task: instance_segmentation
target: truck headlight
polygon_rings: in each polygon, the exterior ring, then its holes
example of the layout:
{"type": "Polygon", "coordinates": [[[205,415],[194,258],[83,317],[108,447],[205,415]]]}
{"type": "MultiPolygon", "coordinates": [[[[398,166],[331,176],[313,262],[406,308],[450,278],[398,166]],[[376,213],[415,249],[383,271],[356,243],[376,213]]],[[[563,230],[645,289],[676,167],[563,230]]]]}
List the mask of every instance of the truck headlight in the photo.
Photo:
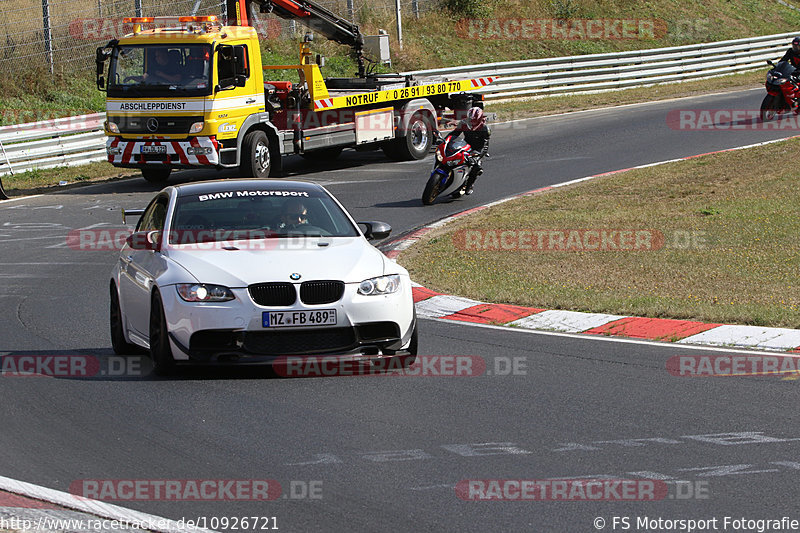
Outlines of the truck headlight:
{"type": "Polygon", "coordinates": [[[184,301],[191,302],[221,302],[233,300],[234,296],[230,289],[224,286],[208,284],[176,284],[178,294],[184,301]]]}
{"type": "Polygon", "coordinates": [[[358,289],[358,293],[364,295],[379,295],[390,294],[398,291],[400,287],[400,275],[388,275],[365,280],[361,282],[358,289]]]}
{"type": "Polygon", "coordinates": [[[204,128],[204,122],[200,121],[202,122],[196,122],[192,124],[189,130],[189,134],[198,133],[204,128]]]}
{"type": "Polygon", "coordinates": [[[110,133],[119,134],[120,132],[118,124],[112,121],[106,121],[105,125],[107,129],[110,133]]]}

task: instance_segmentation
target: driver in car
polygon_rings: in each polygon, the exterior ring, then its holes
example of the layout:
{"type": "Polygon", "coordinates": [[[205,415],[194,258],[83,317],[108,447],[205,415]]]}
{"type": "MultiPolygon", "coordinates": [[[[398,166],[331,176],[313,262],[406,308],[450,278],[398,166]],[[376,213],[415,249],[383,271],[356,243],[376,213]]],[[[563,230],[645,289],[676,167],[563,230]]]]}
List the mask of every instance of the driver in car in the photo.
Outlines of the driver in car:
{"type": "Polygon", "coordinates": [[[308,218],[307,209],[302,200],[294,198],[286,201],[283,206],[278,229],[287,230],[297,229],[304,225],[309,225],[308,218]]]}
{"type": "Polygon", "coordinates": [[[182,76],[180,66],[175,58],[172,57],[165,47],[157,47],[154,53],[154,61],[150,66],[149,70],[144,76],[145,80],[158,82],[163,81],[170,83],[176,83],[180,81],[182,76]]]}

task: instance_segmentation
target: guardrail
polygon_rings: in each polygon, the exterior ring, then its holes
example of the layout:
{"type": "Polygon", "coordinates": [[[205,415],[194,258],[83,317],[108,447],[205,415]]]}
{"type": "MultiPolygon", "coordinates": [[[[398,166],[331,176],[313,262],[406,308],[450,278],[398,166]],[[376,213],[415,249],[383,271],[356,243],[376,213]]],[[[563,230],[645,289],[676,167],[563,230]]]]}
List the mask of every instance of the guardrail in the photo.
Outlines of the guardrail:
{"type": "MultiPolygon", "coordinates": [[[[493,84],[476,90],[484,95],[487,100],[607,91],[646,86],[664,82],[713,77],[765,67],[765,59],[777,59],[787,48],[794,32],[751,38],[656,49],[493,63],[408,72],[403,74],[449,77],[474,77],[500,76],[493,84]]],[[[104,134],[101,129],[105,114],[94,114],[12,126],[0,127],[0,176],[36,168],[78,165],[106,159],[104,134]]],[[[5,197],[0,179],[0,200],[5,197]]]]}
{"type": "MultiPolygon", "coordinates": [[[[0,127],[0,176],[22,172],[28,170],[80,165],[92,162],[106,160],[104,126],[105,114],[99,113],[0,127]]],[[[0,198],[4,199],[5,194],[0,180],[0,198]]]]}
{"type": "Polygon", "coordinates": [[[412,71],[403,74],[434,76],[450,76],[455,75],[471,77],[500,76],[493,84],[476,90],[484,94],[486,100],[609,91],[650,85],[658,83],[712,77],[766,67],[765,60],[774,60],[784,54],[796,32],[751,38],[655,49],[505,62],[426,70],[412,71]]]}

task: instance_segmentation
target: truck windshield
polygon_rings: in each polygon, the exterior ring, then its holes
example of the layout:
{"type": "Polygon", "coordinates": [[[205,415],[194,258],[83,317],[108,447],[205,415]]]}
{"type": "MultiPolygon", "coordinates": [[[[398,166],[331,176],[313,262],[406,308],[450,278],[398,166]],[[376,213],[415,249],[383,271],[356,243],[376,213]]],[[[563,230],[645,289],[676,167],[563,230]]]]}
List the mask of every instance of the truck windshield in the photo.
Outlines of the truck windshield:
{"type": "Polygon", "coordinates": [[[210,45],[161,44],[157,45],[118,46],[113,53],[109,73],[109,96],[150,96],[179,94],[204,95],[210,94],[211,80],[210,54],[211,50],[210,45]]]}

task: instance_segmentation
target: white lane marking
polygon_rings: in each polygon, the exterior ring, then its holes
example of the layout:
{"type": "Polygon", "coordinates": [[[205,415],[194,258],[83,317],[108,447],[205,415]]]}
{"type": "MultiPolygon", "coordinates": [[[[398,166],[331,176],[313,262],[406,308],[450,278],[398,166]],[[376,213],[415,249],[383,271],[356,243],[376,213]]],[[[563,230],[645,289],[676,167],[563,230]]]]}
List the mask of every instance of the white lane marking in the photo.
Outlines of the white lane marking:
{"type": "Polygon", "coordinates": [[[19,262],[17,263],[0,263],[0,266],[27,266],[29,265],[34,266],[67,265],[107,265],[109,262],[19,262]]]}
{"type": "Polygon", "coordinates": [[[800,330],[780,328],[738,325],[722,325],[715,328],[685,338],[676,342],[682,344],[687,343],[696,344],[700,343],[719,346],[732,345],[739,347],[759,347],[780,350],[790,350],[800,346],[800,330]]]}
{"type": "Polygon", "coordinates": [[[42,194],[35,194],[37,195],[24,196],[20,197],[16,197],[5,200],[0,201],[0,207],[6,207],[8,203],[17,201],[30,199],[35,198],[42,196],[44,195],[42,194]]]}
{"type": "Polygon", "coordinates": [[[151,524],[145,529],[166,533],[186,533],[191,532],[208,533],[212,530],[181,526],[177,522],[157,516],[86,498],[6,477],[0,476],[0,489],[32,498],[52,503],[112,520],[146,523],[151,524]]]}
{"type": "MultiPolygon", "coordinates": [[[[589,341],[611,342],[633,344],[648,345],[661,348],[670,348],[674,350],[692,350],[716,352],[721,352],[729,354],[739,353],[753,355],[775,355],[776,351],[753,350],[734,348],[727,348],[712,346],[704,346],[688,344],[681,344],[649,340],[588,334],[572,333],[515,328],[487,324],[457,321],[441,318],[420,317],[421,319],[456,325],[467,325],[473,327],[477,327],[516,332],[526,334],[563,337],[589,341]]],[[[800,355],[781,353],[781,357],[800,357],[800,355]]]]}
{"type": "Polygon", "coordinates": [[[575,333],[586,331],[626,317],[618,315],[595,313],[588,313],[559,310],[547,310],[511,322],[510,325],[526,328],[539,329],[575,333]]]}
{"type": "Polygon", "coordinates": [[[22,238],[8,239],[0,240],[0,244],[4,243],[22,241],[38,240],[45,239],[49,239],[58,238],[63,239],[66,237],[63,235],[53,235],[51,236],[30,237],[22,238]]]}
{"type": "Polygon", "coordinates": [[[470,299],[446,295],[438,295],[416,303],[416,308],[419,316],[426,317],[437,318],[449,315],[476,305],[482,303],[470,299]]]}

